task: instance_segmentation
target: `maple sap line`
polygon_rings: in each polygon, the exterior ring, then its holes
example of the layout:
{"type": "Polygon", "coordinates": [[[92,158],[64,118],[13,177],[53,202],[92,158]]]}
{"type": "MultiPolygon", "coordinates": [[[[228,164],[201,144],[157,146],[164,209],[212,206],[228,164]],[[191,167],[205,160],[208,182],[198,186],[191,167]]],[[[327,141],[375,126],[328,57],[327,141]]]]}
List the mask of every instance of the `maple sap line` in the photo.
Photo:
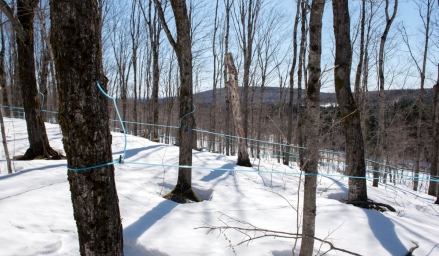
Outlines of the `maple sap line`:
{"type": "MultiPolygon", "coordinates": [[[[123,121],[117,106],[115,98],[109,95],[103,90],[98,81],[95,82],[100,91],[107,97],[113,100],[114,106],[119,120],[110,119],[110,121],[119,121],[124,133],[124,152],[120,157],[112,162],[105,163],[87,167],[77,168],[67,166],[67,170],[78,171],[83,171],[106,166],[125,163],[126,164],[153,166],[161,167],[184,168],[214,170],[229,172],[252,172],[273,174],[296,175],[313,176],[334,177],[355,178],[359,178],[371,180],[380,178],[374,178],[358,176],[349,176],[337,174],[322,174],[324,173],[311,174],[300,172],[291,172],[271,171],[238,169],[216,168],[193,166],[166,165],[164,164],[150,164],[143,162],[125,162],[124,160],[126,156],[126,148],[127,142],[126,131],[123,123],[147,125],[160,127],[181,128],[182,124],[182,119],[187,116],[194,113],[197,107],[193,104],[194,110],[180,117],[180,126],[170,126],[135,122],[127,121],[123,121]]],[[[380,172],[386,174],[393,174],[402,178],[392,178],[392,180],[411,180],[415,177],[412,175],[401,175],[383,171],[366,169],[367,172],[380,172]]],[[[271,142],[248,138],[242,138],[247,140],[282,146],[289,146],[294,148],[305,149],[305,147],[294,146],[289,144],[271,142]]],[[[209,131],[201,129],[193,129],[191,130],[231,138],[239,138],[239,136],[228,135],[209,131]]],[[[343,152],[339,152],[328,150],[318,150],[321,152],[342,155],[346,154],[343,152]]],[[[376,163],[382,166],[386,166],[398,169],[402,169],[374,161],[370,159],[366,159],[364,160],[376,163]]],[[[435,180],[430,178],[419,178],[420,181],[430,181],[439,182],[439,180],[435,180]]],[[[17,109],[24,109],[20,107],[1,106],[4,108],[17,109]]],[[[41,110],[44,112],[58,113],[53,111],[41,110]]],[[[43,98],[42,109],[44,102],[44,96],[41,92],[43,98]]]]}

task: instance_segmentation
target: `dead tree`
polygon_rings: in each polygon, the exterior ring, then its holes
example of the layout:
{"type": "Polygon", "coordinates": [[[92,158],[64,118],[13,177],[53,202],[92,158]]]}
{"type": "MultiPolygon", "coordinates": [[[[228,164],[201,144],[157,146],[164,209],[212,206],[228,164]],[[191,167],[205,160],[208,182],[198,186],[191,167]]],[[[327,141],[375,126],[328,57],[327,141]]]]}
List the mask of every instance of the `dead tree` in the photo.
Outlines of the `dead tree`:
{"type": "Polygon", "coordinates": [[[226,83],[231,93],[232,109],[236,131],[236,135],[238,136],[238,156],[237,165],[241,166],[252,167],[247,150],[247,146],[246,135],[243,126],[242,114],[241,113],[239,96],[238,85],[238,73],[236,68],[234,64],[233,58],[231,53],[225,53],[225,64],[227,67],[229,75],[229,79],[226,83]]]}

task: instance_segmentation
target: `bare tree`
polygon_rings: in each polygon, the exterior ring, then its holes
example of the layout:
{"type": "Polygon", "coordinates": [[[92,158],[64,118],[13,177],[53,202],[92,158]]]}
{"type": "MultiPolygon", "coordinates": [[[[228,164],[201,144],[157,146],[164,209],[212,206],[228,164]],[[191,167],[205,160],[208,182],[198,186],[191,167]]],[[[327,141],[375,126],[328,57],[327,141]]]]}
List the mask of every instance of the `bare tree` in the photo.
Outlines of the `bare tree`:
{"type": "Polygon", "coordinates": [[[439,177],[438,173],[439,143],[439,63],[438,65],[438,76],[436,84],[434,87],[434,100],[433,109],[434,107],[433,114],[433,146],[432,159],[430,171],[431,180],[430,181],[428,194],[429,192],[430,196],[432,191],[437,193],[432,196],[437,196],[437,201],[436,199],[435,204],[439,204],[439,177]]]}
{"type": "Polygon", "coordinates": [[[364,150],[363,139],[360,116],[358,108],[352,94],[350,84],[350,74],[352,58],[351,42],[350,37],[350,20],[347,0],[332,0],[334,34],[336,50],[335,55],[335,60],[334,79],[336,96],[342,117],[345,135],[346,161],[347,166],[346,170],[346,174],[350,176],[349,181],[348,201],[367,201],[367,191],[365,175],[366,175],[366,169],[364,157],[364,150]]]}
{"type": "Polygon", "coordinates": [[[154,0],[161,23],[171,45],[175,52],[179,66],[180,82],[179,102],[180,106],[179,114],[180,118],[179,141],[179,166],[178,179],[176,187],[165,197],[177,202],[184,203],[188,200],[196,201],[200,201],[193,191],[191,186],[192,174],[191,169],[187,167],[192,165],[192,149],[195,133],[193,129],[195,126],[195,120],[194,116],[190,114],[193,110],[192,56],[191,43],[191,26],[188,15],[188,12],[185,0],[171,0],[171,5],[175,19],[177,34],[177,40],[174,39],[166,22],[163,10],[159,0],[154,0]]]}
{"type": "MultiPolygon", "coordinates": [[[[296,9],[296,13],[294,22],[293,35],[293,56],[291,68],[289,74],[289,99],[287,107],[287,124],[286,139],[288,144],[292,144],[293,124],[293,113],[294,91],[294,74],[296,66],[297,58],[297,31],[300,15],[300,8],[302,0],[297,0],[296,9]]],[[[288,165],[289,163],[289,158],[291,150],[291,146],[289,146],[285,149],[283,164],[288,165]]]]}
{"type": "MultiPolygon", "coordinates": [[[[0,80],[1,78],[0,84],[2,91],[1,90],[2,105],[5,106],[9,106],[6,77],[5,62],[5,50],[6,52],[5,45],[5,41],[3,25],[3,16],[1,11],[0,14],[0,22],[2,23],[0,26],[1,47],[0,56],[0,80]]],[[[3,109],[6,116],[10,118],[10,109],[8,108],[4,108],[6,109],[3,109]]]]}
{"type": "Polygon", "coordinates": [[[247,146],[246,135],[243,127],[243,123],[240,105],[238,87],[238,73],[233,60],[231,53],[226,53],[225,58],[225,63],[227,67],[229,75],[229,79],[227,82],[227,86],[229,87],[231,94],[232,106],[232,110],[235,124],[236,134],[238,137],[238,156],[237,165],[251,167],[249,156],[247,150],[247,146]]]}
{"type": "Polygon", "coordinates": [[[303,166],[304,162],[303,148],[305,143],[304,140],[303,129],[302,125],[304,117],[303,118],[302,93],[302,81],[304,81],[304,86],[306,90],[306,69],[305,65],[306,61],[305,61],[307,33],[307,14],[308,2],[305,0],[303,0],[301,4],[301,37],[300,46],[298,67],[297,78],[298,89],[297,90],[297,143],[299,147],[299,162],[301,167],[303,166]]]}
{"type": "Polygon", "coordinates": [[[51,21],[51,38],[59,88],[59,107],[60,125],[62,130],[64,147],[67,154],[67,163],[69,167],[68,178],[72,195],[73,210],[78,232],[81,255],[123,255],[123,233],[114,176],[114,165],[104,163],[112,163],[111,138],[108,121],[108,100],[96,85],[101,85],[103,90],[107,89],[107,78],[103,75],[102,58],[102,43],[101,34],[102,24],[97,2],[88,0],[68,2],[61,0],[52,0],[50,5],[51,21]]]}
{"type": "Polygon", "coordinates": [[[244,60],[243,73],[243,81],[242,85],[243,89],[242,101],[243,121],[243,125],[244,133],[248,136],[248,121],[249,117],[248,102],[248,92],[250,84],[250,70],[253,58],[253,46],[257,29],[257,24],[262,4],[262,0],[240,0],[238,3],[239,13],[234,15],[235,20],[240,22],[240,24],[236,26],[239,39],[239,45],[242,51],[244,60]]]}
{"type": "MultiPolygon", "coordinates": [[[[418,107],[418,111],[416,139],[415,174],[413,186],[413,190],[416,191],[418,190],[419,177],[420,166],[422,147],[422,123],[424,107],[423,98],[426,73],[426,67],[428,51],[429,43],[431,35],[430,27],[431,23],[431,17],[434,6],[433,0],[424,0],[417,2],[419,14],[423,22],[424,28],[424,46],[422,54],[422,61],[420,65],[418,62],[410,46],[404,27],[403,28],[403,39],[409,50],[410,55],[412,59],[415,64],[420,77],[420,88],[418,101],[417,103],[418,107]],[[425,13],[423,13],[423,5],[425,5],[425,13]]],[[[434,188],[432,188],[431,195],[434,195],[434,188]]]]}
{"type": "Polygon", "coordinates": [[[37,87],[35,71],[34,44],[33,31],[34,33],[34,9],[40,0],[17,0],[17,15],[14,15],[13,11],[5,1],[1,0],[0,7],[3,12],[8,18],[17,34],[18,65],[19,69],[19,80],[22,96],[28,134],[29,147],[23,156],[16,158],[19,160],[29,160],[42,157],[46,158],[57,159],[64,158],[56,150],[52,149],[49,143],[43,118],[42,112],[40,108],[41,103],[37,87]]]}
{"type": "MultiPolygon", "coordinates": [[[[216,103],[217,85],[219,81],[219,76],[220,72],[217,72],[217,66],[218,56],[216,48],[217,41],[218,25],[218,16],[219,0],[216,0],[215,11],[214,23],[213,32],[212,46],[213,62],[212,86],[212,101],[210,111],[211,118],[210,119],[210,123],[209,130],[212,132],[216,132],[216,114],[217,110],[216,107],[216,103]]],[[[209,145],[210,150],[213,152],[215,151],[215,134],[212,133],[209,137],[210,142],[209,145]]]]}
{"type": "MultiPolygon", "coordinates": [[[[234,1],[230,2],[230,0],[224,0],[225,8],[225,25],[224,48],[224,52],[228,54],[229,44],[230,21],[230,11],[234,1]]],[[[226,130],[227,134],[231,134],[231,124],[230,119],[231,114],[230,107],[230,100],[231,96],[229,90],[226,90],[225,103],[225,122],[226,130]]],[[[226,136],[225,141],[226,155],[229,156],[230,154],[230,138],[226,136]]],[[[227,75],[228,77],[226,64],[224,61],[223,78],[225,85],[226,88],[227,86],[227,75]]]]}
{"type": "MultiPolygon", "coordinates": [[[[8,106],[6,88],[6,75],[4,61],[5,63],[5,43],[3,29],[3,24],[0,24],[1,41],[0,60],[0,90],[2,90],[3,97],[2,100],[2,105],[4,105],[8,106]],[[5,99],[6,97],[6,101],[5,103],[5,99]]],[[[11,161],[8,148],[6,134],[3,117],[3,110],[0,106],[0,124],[2,140],[7,166],[7,170],[10,175],[12,172],[12,168],[11,161]]],[[[2,21],[2,16],[0,12],[0,21],[2,21]]]]}
{"type": "Polygon", "coordinates": [[[133,77],[133,93],[134,91],[133,100],[133,122],[134,120],[133,128],[133,132],[134,136],[137,136],[137,125],[138,119],[137,102],[137,98],[138,90],[137,92],[138,76],[137,78],[138,72],[138,54],[140,35],[141,30],[140,29],[140,16],[141,12],[138,8],[138,4],[137,1],[133,1],[131,10],[130,21],[130,31],[132,46],[132,55],[133,77]]]}
{"type": "MultiPolygon", "coordinates": [[[[386,133],[385,116],[385,91],[384,84],[385,80],[384,73],[384,49],[387,37],[392,23],[396,16],[398,4],[398,0],[395,0],[394,4],[393,13],[391,17],[389,17],[389,11],[388,13],[389,4],[389,0],[386,0],[385,5],[385,11],[386,25],[380,41],[380,45],[378,58],[379,58],[378,62],[379,102],[379,107],[378,122],[379,126],[378,131],[378,139],[377,148],[375,152],[375,159],[378,163],[382,158],[383,153],[384,155],[386,133]]],[[[378,187],[379,178],[378,165],[374,165],[375,170],[373,174],[373,186],[378,187]]]]}
{"type": "Polygon", "coordinates": [[[303,217],[302,233],[306,236],[302,239],[300,255],[305,256],[313,255],[313,250],[315,230],[316,204],[317,171],[319,156],[319,133],[320,111],[320,100],[321,76],[321,47],[322,41],[321,36],[322,22],[325,0],[312,0],[310,20],[309,47],[310,48],[308,65],[309,73],[308,87],[306,91],[307,109],[307,116],[305,126],[307,131],[306,163],[303,167],[305,174],[304,196],[303,217]]]}
{"type": "MultiPolygon", "coordinates": [[[[153,61],[152,59],[152,106],[153,118],[152,122],[155,124],[158,124],[159,110],[159,105],[158,100],[159,92],[160,72],[159,65],[160,43],[160,36],[162,29],[161,23],[159,22],[157,13],[157,9],[152,8],[152,0],[149,0],[148,7],[148,15],[145,11],[143,5],[140,0],[139,2],[142,10],[143,16],[148,26],[149,34],[149,40],[151,47],[153,61]]],[[[152,127],[152,136],[153,140],[158,140],[158,131],[156,127],[152,127]]]]}

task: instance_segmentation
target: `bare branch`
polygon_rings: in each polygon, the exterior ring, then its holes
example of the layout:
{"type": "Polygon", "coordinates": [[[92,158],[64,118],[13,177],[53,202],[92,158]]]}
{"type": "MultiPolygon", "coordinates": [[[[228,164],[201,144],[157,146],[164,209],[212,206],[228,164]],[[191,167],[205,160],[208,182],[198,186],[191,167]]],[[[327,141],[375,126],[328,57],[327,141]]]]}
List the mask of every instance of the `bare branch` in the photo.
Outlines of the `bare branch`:
{"type": "MultiPolygon", "coordinates": [[[[321,242],[329,246],[330,249],[327,251],[334,250],[344,252],[351,255],[360,255],[360,254],[334,246],[332,242],[319,238],[313,236],[309,236],[299,233],[295,233],[279,231],[261,228],[257,227],[252,224],[245,221],[240,220],[220,212],[221,216],[217,219],[225,225],[221,226],[214,226],[206,223],[205,222],[206,226],[197,227],[193,229],[207,229],[206,234],[214,233],[212,231],[218,230],[220,234],[224,234],[228,230],[234,230],[244,235],[244,238],[240,242],[235,245],[236,246],[253,241],[257,239],[269,237],[280,238],[295,239],[299,239],[303,238],[308,237],[321,242]],[[227,223],[233,222],[239,225],[237,226],[232,226],[227,223]],[[228,219],[226,221],[220,218],[224,216],[228,219]]],[[[234,247],[231,245],[232,249],[234,247]]]]}
{"type": "Polygon", "coordinates": [[[177,51],[177,45],[171,33],[167,24],[164,16],[164,12],[160,3],[159,0],[154,0],[154,2],[158,12],[158,15],[162,24],[163,28],[164,29],[170,43],[174,50],[177,51]]]}
{"type": "Polygon", "coordinates": [[[3,0],[1,0],[0,3],[0,7],[1,11],[5,14],[10,22],[11,22],[12,26],[16,32],[18,37],[23,41],[27,41],[28,37],[24,30],[22,25],[16,16],[15,16],[13,11],[7,3],[3,0]]]}

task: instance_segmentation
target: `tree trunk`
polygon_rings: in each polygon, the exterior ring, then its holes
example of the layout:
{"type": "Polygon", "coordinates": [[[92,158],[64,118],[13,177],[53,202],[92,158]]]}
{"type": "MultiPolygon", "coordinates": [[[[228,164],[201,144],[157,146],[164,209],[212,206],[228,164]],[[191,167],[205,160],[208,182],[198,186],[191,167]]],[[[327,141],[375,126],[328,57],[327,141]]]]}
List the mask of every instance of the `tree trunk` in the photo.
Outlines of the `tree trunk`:
{"type": "MultiPolygon", "coordinates": [[[[6,77],[4,61],[5,49],[4,38],[3,29],[3,25],[0,25],[1,41],[0,62],[0,90],[2,90],[3,97],[2,104],[3,105],[8,106],[6,90],[6,77]],[[6,98],[6,102],[4,101],[5,99],[6,98]],[[6,96],[5,98],[4,96],[5,94],[6,96]]],[[[0,106],[0,125],[2,138],[2,142],[4,150],[8,173],[10,174],[13,172],[12,169],[11,161],[8,148],[6,134],[3,117],[3,110],[0,106]]],[[[7,107],[4,112],[9,114],[9,110],[7,107]]],[[[1,13],[0,16],[1,18],[1,13]]]]}
{"type": "Polygon", "coordinates": [[[216,0],[215,11],[214,25],[213,32],[212,46],[213,62],[213,75],[212,101],[210,111],[210,124],[209,129],[212,133],[209,135],[209,139],[208,146],[211,152],[215,152],[215,141],[216,135],[214,134],[216,131],[216,111],[217,113],[216,104],[216,91],[218,82],[217,69],[217,60],[216,43],[216,39],[218,27],[218,16],[219,0],[216,0]]]}
{"type": "Polygon", "coordinates": [[[301,37],[299,57],[298,70],[297,74],[298,78],[297,113],[297,140],[299,148],[298,147],[299,155],[299,159],[300,167],[304,166],[304,154],[303,149],[304,145],[303,130],[302,126],[303,122],[303,117],[302,94],[302,80],[306,80],[306,76],[307,75],[303,76],[304,65],[305,61],[306,47],[306,37],[307,39],[306,24],[307,12],[306,8],[307,4],[303,0],[302,3],[301,28],[301,37]]]}
{"type": "MultiPolygon", "coordinates": [[[[439,141],[439,85],[439,63],[438,66],[438,76],[436,84],[434,87],[434,100],[433,109],[434,107],[433,114],[433,148],[431,164],[430,173],[430,180],[428,192],[429,195],[436,196],[438,189],[439,179],[438,175],[439,141]]],[[[439,200],[436,202],[439,203],[439,200]]]]}
{"type": "MultiPolygon", "coordinates": [[[[5,61],[5,41],[4,37],[3,24],[1,24],[0,27],[1,46],[0,57],[0,85],[2,97],[2,105],[5,106],[9,106],[8,95],[7,91],[6,76],[4,61],[5,61]]],[[[3,110],[6,116],[6,117],[10,117],[10,111],[9,107],[4,109],[0,109],[1,110],[3,110]]],[[[2,21],[2,13],[0,13],[0,18],[2,21]]]]}
{"type": "MultiPolygon", "coordinates": [[[[228,51],[229,38],[230,24],[230,13],[231,5],[229,1],[230,0],[225,0],[225,10],[226,14],[225,21],[225,27],[224,48],[224,52],[227,53],[228,51]]],[[[225,90],[226,95],[225,98],[225,118],[226,134],[229,135],[231,134],[230,115],[231,111],[230,110],[230,100],[231,96],[229,90],[225,90]]],[[[225,140],[225,152],[228,157],[230,154],[230,137],[226,135],[225,140]]],[[[223,78],[225,83],[225,87],[227,87],[227,67],[225,63],[224,62],[223,78]]]]}
{"type": "MultiPolygon", "coordinates": [[[[392,15],[389,19],[388,10],[389,4],[389,0],[386,0],[385,12],[386,22],[386,26],[380,41],[379,56],[378,65],[379,89],[379,106],[378,121],[379,125],[378,130],[378,140],[375,155],[375,161],[382,162],[385,148],[386,138],[385,111],[385,105],[384,70],[384,48],[388,33],[390,29],[392,23],[396,15],[398,4],[398,0],[395,0],[394,10],[392,15]]],[[[373,186],[378,188],[378,184],[380,172],[378,170],[380,166],[376,165],[377,167],[373,174],[373,186]]]]}
{"type": "Polygon", "coordinates": [[[309,47],[310,48],[308,65],[309,73],[309,79],[306,92],[307,108],[307,117],[305,123],[307,140],[306,155],[306,163],[302,166],[305,173],[304,198],[302,234],[307,236],[302,239],[300,253],[301,256],[309,256],[313,255],[313,250],[315,230],[316,204],[316,194],[319,152],[319,133],[320,111],[320,99],[319,99],[321,84],[321,41],[322,19],[325,4],[325,0],[313,0],[312,3],[310,20],[309,47]]]}
{"type": "MultiPolygon", "coordinates": [[[[427,0],[427,10],[424,15],[426,19],[422,21],[425,27],[425,36],[422,66],[420,68],[418,67],[420,75],[420,85],[419,98],[418,109],[417,132],[416,153],[415,176],[413,190],[416,191],[418,190],[419,175],[420,169],[421,156],[422,148],[422,121],[424,105],[423,100],[424,88],[426,72],[426,64],[428,51],[428,47],[430,38],[430,23],[432,8],[432,4],[433,4],[432,0],[427,0]]],[[[421,10],[418,11],[421,13],[421,10]]]]}
{"type": "MultiPolygon", "coordinates": [[[[287,139],[287,144],[292,144],[293,124],[293,112],[294,90],[294,73],[297,60],[297,29],[300,16],[300,8],[302,0],[298,0],[296,6],[296,14],[294,23],[293,36],[293,60],[291,68],[289,74],[289,99],[287,107],[287,129],[286,133],[287,139]]],[[[283,165],[289,165],[289,158],[291,153],[291,146],[287,146],[284,154],[283,165]]]]}
{"type": "Polygon", "coordinates": [[[24,155],[16,159],[20,160],[29,160],[42,157],[45,158],[59,159],[63,157],[50,147],[48,139],[41,109],[41,102],[38,92],[35,73],[34,44],[33,33],[34,7],[37,1],[29,0],[19,0],[17,3],[17,16],[20,23],[27,36],[25,38],[17,37],[18,62],[19,70],[19,82],[21,85],[21,92],[23,99],[23,103],[27,128],[28,133],[29,147],[24,155]]]}
{"type": "Polygon", "coordinates": [[[336,47],[334,77],[336,97],[342,116],[345,135],[346,153],[346,162],[347,166],[346,173],[349,177],[349,182],[348,201],[367,201],[367,191],[365,175],[366,171],[364,156],[363,135],[362,135],[360,115],[355,101],[352,94],[350,84],[350,73],[352,58],[352,54],[350,36],[350,20],[347,0],[333,0],[332,4],[333,14],[334,34],[336,47]]]}
{"type": "Polygon", "coordinates": [[[229,79],[227,82],[227,86],[229,87],[231,94],[232,105],[232,109],[235,125],[236,132],[236,136],[238,136],[238,158],[237,165],[241,166],[252,167],[247,150],[246,134],[243,127],[243,123],[240,106],[238,87],[238,74],[235,66],[233,60],[231,53],[226,53],[225,58],[225,63],[227,67],[229,75],[229,79]]]}
{"type": "Polygon", "coordinates": [[[59,99],[59,116],[63,137],[63,142],[67,157],[67,163],[70,168],[82,168],[93,167],[82,171],[68,170],[68,177],[72,198],[73,208],[78,232],[81,255],[123,255],[123,238],[122,227],[114,176],[114,166],[92,167],[98,165],[112,162],[111,141],[111,134],[109,129],[108,100],[95,84],[95,78],[101,85],[103,90],[107,90],[107,78],[103,75],[101,33],[102,25],[97,2],[88,0],[67,2],[62,0],[52,0],[50,4],[51,18],[51,44],[53,48],[58,83],[59,99]]]}
{"type": "MultiPolygon", "coordinates": [[[[187,8],[185,0],[171,0],[171,4],[176,24],[177,36],[177,40],[175,41],[166,23],[163,11],[159,0],[154,0],[163,27],[170,43],[176,54],[180,71],[180,83],[179,102],[180,106],[179,111],[180,120],[179,139],[179,166],[192,166],[192,150],[195,133],[193,129],[195,128],[195,119],[193,114],[193,93],[192,74],[191,25],[189,20],[187,8]]],[[[177,186],[164,198],[167,198],[180,203],[184,203],[190,200],[199,202],[200,200],[193,191],[191,185],[192,175],[191,168],[183,167],[179,167],[177,186]]]]}

